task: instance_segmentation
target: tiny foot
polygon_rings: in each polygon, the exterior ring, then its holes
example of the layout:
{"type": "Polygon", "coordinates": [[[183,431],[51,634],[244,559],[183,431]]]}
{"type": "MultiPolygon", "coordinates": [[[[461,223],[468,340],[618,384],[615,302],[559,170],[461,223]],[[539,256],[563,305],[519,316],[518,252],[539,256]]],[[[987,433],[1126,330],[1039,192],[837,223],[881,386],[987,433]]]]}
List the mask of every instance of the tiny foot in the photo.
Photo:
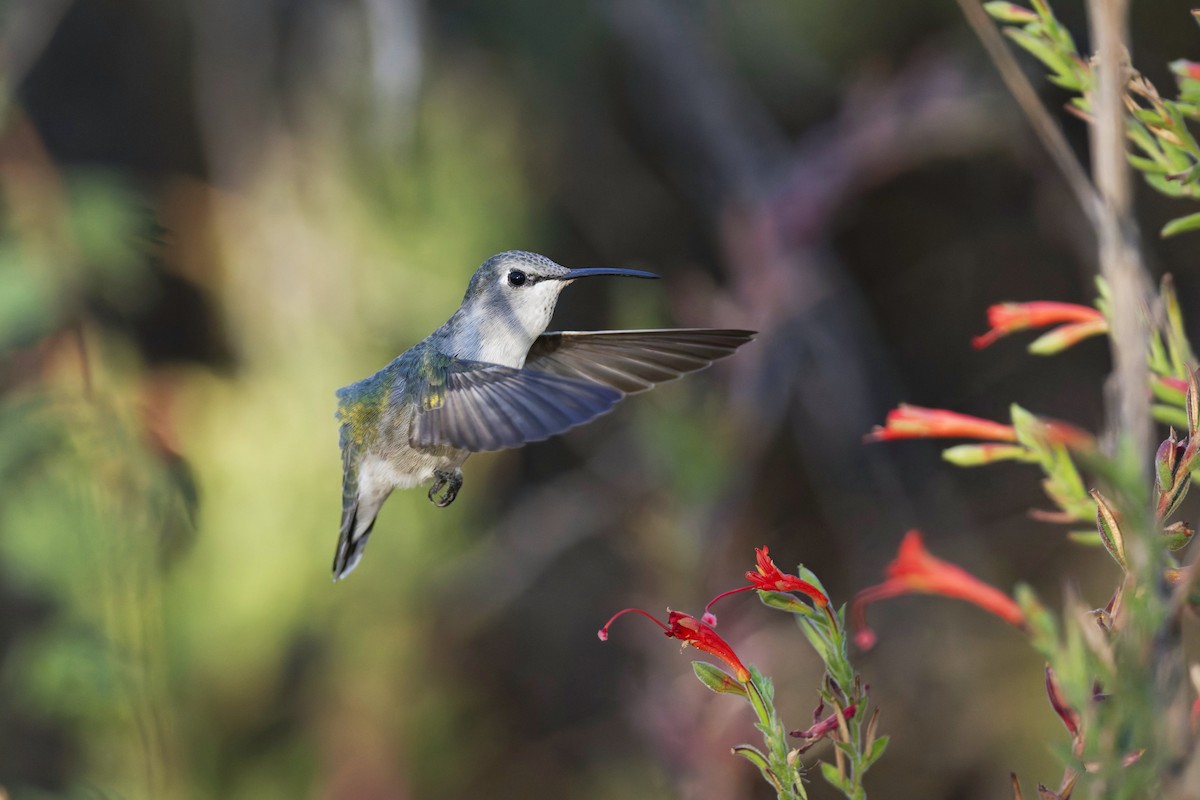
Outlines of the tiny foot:
{"type": "Polygon", "coordinates": [[[429,498],[437,507],[442,508],[449,506],[455,500],[463,482],[461,470],[457,469],[451,471],[438,470],[434,474],[435,480],[429,491],[429,498]]]}

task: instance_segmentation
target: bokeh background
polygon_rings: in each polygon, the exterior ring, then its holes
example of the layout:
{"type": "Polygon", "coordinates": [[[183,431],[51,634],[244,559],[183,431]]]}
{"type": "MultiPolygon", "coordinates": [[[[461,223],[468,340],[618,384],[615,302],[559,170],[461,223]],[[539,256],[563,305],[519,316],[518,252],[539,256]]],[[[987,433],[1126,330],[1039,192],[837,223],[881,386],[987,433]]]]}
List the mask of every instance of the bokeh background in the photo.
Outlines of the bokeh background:
{"type": "MultiPolygon", "coordinates": [[[[839,602],[877,579],[906,528],[921,527],[933,549],[1003,588],[1027,580],[1052,604],[1069,585],[1099,606],[1116,575],[1105,554],[1067,543],[1063,529],[1027,518],[1040,501],[1037,472],[1015,464],[959,471],[940,461],[936,443],[862,446],[861,436],[900,400],[1004,419],[1009,403],[1096,428],[1108,353],[1098,339],[1050,360],[1027,356],[1020,340],[972,351],[990,302],[1041,299],[1091,301],[1095,248],[1083,219],[949,0],[492,0],[4,0],[0,11],[0,795],[15,798],[765,798],[770,792],[729,746],[758,738],[745,705],[701,688],[676,645],[642,619],[622,619],[605,645],[595,631],[623,606],[699,611],[710,596],[739,583],[757,545],[816,570],[839,602]],[[469,460],[460,500],[439,511],[417,490],[392,496],[362,565],[345,583],[328,580],[341,503],[333,390],[379,368],[447,318],[474,268],[490,254],[513,247],[541,252],[568,266],[631,266],[660,272],[662,282],[593,281],[566,291],[554,327],[730,326],[759,329],[759,339],[716,368],[623,403],[615,413],[559,439],[469,460]]],[[[877,797],[1008,798],[1010,769],[1028,783],[1058,781],[1052,748],[1066,739],[1043,694],[1041,664],[1012,630],[969,606],[915,597],[872,609],[880,645],[857,658],[894,743],[867,783],[877,797]]],[[[798,728],[810,721],[821,667],[789,620],[744,596],[725,605],[720,629],[744,658],[774,676],[785,721],[798,728]]],[[[1180,2],[1135,4],[1135,62],[1166,88],[1168,60],[1200,54],[1200,34],[1180,2]]],[[[1194,239],[1160,243],[1147,236],[1153,269],[1174,272],[1187,312],[1198,317],[1194,239]]],[[[1148,231],[1189,210],[1142,191],[1139,210],[1148,231]]],[[[1054,7],[1085,42],[1081,3],[1062,1],[1054,7]]],[[[1084,123],[1064,116],[1062,125],[1083,152],[1084,123]]],[[[832,796],[813,772],[812,798],[832,796]]]]}

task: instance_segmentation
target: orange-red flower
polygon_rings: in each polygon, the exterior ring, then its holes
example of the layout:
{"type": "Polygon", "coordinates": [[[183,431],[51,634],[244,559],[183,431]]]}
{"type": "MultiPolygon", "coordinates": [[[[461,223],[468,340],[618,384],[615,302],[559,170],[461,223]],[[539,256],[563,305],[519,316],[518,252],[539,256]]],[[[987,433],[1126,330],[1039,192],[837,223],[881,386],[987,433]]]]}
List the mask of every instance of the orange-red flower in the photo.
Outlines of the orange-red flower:
{"type": "Polygon", "coordinates": [[[635,608],[628,608],[616,613],[597,634],[601,641],[606,641],[608,637],[608,630],[617,618],[627,613],[635,613],[645,616],[663,629],[667,637],[679,639],[686,646],[690,645],[721,660],[732,669],[737,680],[744,684],[750,681],[750,673],[727,642],[720,637],[713,629],[696,618],[684,613],[668,610],[668,623],[664,624],[646,611],[635,608]]]}
{"type": "Polygon", "coordinates": [[[1006,594],[976,578],[961,568],[935,557],[926,550],[919,532],[912,530],[907,533],[900,546],[897,557],[887,566],[885,582],[860,591],[853,600],[851,613],[855,629],[855,641],[863,649],[869,649],[875,643],[875,635],[866,624],[865,610],[868,604],[906,594],[935,594],[961,599],[972,603],[1018,627],[1025,628],[1025,616],[1014,600],[1006,594]]]}
{"type": "Polygon", "coordinates": [[[912,438],[967,438],[1009,442],[1018,440],[1013,426],[941,409],[932,409],[905,404],[901,405],[888,413],[885,426],[877,426],[863,439],[868,442],[912,438]]]}
{"type": "Polygon", "coordinates": [[[768,554],[768,547],[756,548],[757,570],[744,573],[751,584],[724,592],[715,597],[706,605],[704,619],[710,625],[716,625],[716,618],[709,611],[712,605],[726,596],[752,590],[782,592],[799,592],[805,594],[819,607],[827,606],[829,601],[826,595],[814,585],[795,576],[783,572],[773,563],[768,554]]]}
{"type": "Polygon", "coordinates": [[[1079,328],[1069,331],[1064,330],[1065,346],[1087,336],[1102,333],[1107,329],[1105,317],[1100,311],[1092,307],[1069,303],[1045,301],[1037,301],[1025,303],[1008,303],[993,305],[988,308],[989,332],[973,339],[972,344],[977,350],[988,346],[1004,336],[1017,331],[1034,327],[1042,327],[1058,323],[1079,324],[1079,328]]]}

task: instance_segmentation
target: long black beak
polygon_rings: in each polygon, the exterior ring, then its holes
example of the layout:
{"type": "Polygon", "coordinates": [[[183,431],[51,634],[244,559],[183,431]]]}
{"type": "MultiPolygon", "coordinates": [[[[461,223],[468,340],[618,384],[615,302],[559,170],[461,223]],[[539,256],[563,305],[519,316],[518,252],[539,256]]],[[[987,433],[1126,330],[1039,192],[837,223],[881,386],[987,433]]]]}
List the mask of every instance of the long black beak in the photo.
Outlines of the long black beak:
{"type": "Polygon", "coordinates": [[[656,274],[638,270],[614,268],[583,268],[569,270],[566,274],[559,276],[546,276],[552,279],[570,281],[580,278],[596,276],[620,276],[647,279],[656,279],[660,277],[656,274]]]}

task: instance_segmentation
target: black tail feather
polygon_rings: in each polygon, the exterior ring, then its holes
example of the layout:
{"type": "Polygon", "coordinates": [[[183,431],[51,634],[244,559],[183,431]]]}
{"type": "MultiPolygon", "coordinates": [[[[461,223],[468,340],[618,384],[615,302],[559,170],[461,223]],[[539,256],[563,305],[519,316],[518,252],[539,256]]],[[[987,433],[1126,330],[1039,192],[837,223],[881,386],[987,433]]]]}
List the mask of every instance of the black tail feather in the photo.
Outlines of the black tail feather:
{"type": "Polygon", "coordinates": [[[340,535],[332,566],[333,580],[337,581],[345,577],[356,567],[362,556],[375,523],[376,515],[372,513],[369,521],[363,529],[359,532],[359,505],[355,504],[344,513],[340,535]]]}

